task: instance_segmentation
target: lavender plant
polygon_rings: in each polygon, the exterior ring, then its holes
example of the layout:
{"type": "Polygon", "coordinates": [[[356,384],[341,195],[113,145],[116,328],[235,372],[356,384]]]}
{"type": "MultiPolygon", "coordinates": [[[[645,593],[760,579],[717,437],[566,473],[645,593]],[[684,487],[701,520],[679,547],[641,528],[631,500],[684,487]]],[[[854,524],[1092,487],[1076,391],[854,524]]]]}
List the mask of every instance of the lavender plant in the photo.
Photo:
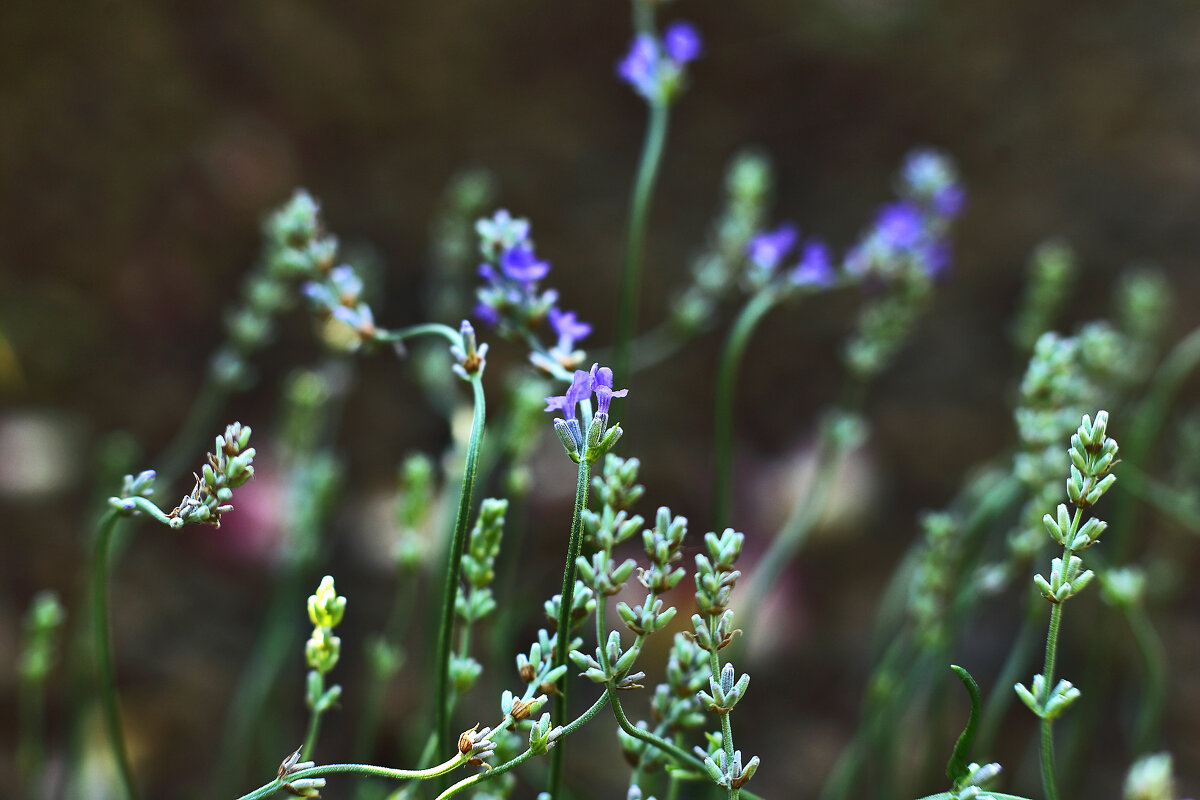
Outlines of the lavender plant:
{"type": "MultiPolygon", "coordinates": [[[[748,656],[736,644],[824,514],[845,463],[870,435],[864,393],[909,339],[951,263],[951,229],[965,208],[965,190],[953,161],[937,151],[917,148],[901,164],[896,194],[843,254],[788,222],[768,229],[772,176],[765,156],[740,153],[727,170],[724,205],[665,323],[638,337],[640,278],[651,204],[671,112],[704,48],[694,26],[678,21],[657,32],[656,3],[634,0],[635,38],[616,71],[649,106],[649,122],[632,194],[611,358],[590,356],[582,345],[595,331],[549,283],[551,267],[534,246],[530,221],[493,207],[494,185],[484,172],[462,175],[447,192],[437,222],[435,316],[456,320],[466,306],[462,283],[476,243],[480,257],[473,318],[516,346],[531,370],[518,368],[485,444],[487,344],[470,319],[388,328],[378,319],[360,270],[342,262],[312,197],[301,190],[266,221],[264,257],[232,305],[206,384],[161,462],[168,476],[199,425],[253,378],[251,359],[269,345],[277,316],[305,297],[317,335],[335,359],[290,380],[278,445],[287,476],[288,565],[277,580],[263,633],[234,697],[214,797],[240,779],[257,724],[292,731],[289,716],[270,713],[270,686],[290,668],[303,676],[304,742],[281,760],[273,778],[238,798],[319,797],[331,775],[357,775],[361,798],[381,796],[371,778],[400,784],[393,797],[513,797],[517,771],[552,800],[584,795],[583,779],[567,767],[596,757],[567,741],[608,709],[617,743],[630,766],[626,798],[691,796],[692,787],[751,800],[756,773],[784,769],[752,753],[768,744],[734,711],[749,694],[748,656]],[[323,721],[341,702],[354,673],[341,663],[346,599],[326,574],[305,605],[312,632],[302,650],[290,639],[301,609],[293,594],[319,563],[341,471],[331,443],[348,381],[344,359],[410,354],[406,346],[423,337],[438,343],[414,358],[418,381],[457,433],[439,465],[429,454],[410,455],[402,464],[394,553],[395,598],[374,635],[345,649],[367,654],[354,763],[319,763],[315,758],[323,721]],[[842,352],[847,392],[820,422],[813,484],[770,539],[734,529],[734,400],[752,336],[768,312],[798,300],[854,287],[863,295],[842,352]],[[697,545],[688,539],[689,519],[659,505],[650,523],[633,510],[644,495],[640,459],[616,454],[625,434],[612,401],[643,402],[628,390],[636,369],[654,364],[721,319],[736,304],[715,373],[711,528],[697,545]],[[515,520],[538,484],[530,463],[551,428],[577,470],[571,521],[558,520],[564,542],[561,584],[523,551],[515,520]],[[373,765],[390,682],[419,683],[430,708],[404,711],[412,768],[373,765]],[[530,633],[520,608],[508,607],[518,582],[545,592],[546,626],[530,633]],[[420,597],[435,597],[430,647],[414,647],[420,597]],[[762,553],[747,581],[741,571],[743,549],[762,553]],[[571,696],[586,691],[586,711],[572,710],[571,696]],[[514,661],[516,676],[494,665],[514,661]]],[[[904,745],[943,757],[936,734],[946,725],[911,699],[936,697],[954,673],[968,690],[971,714],[944,770],[949,788],[924,800],[1027,800],[989,788],[1001,775],[999,763],[972,761],[972,750],[991,752],[1012,691],[1040,719],[1039,762],[1045,800],[1061,796],[1053,724],[1082,692],[1056,675],[1063,605],[1097,578],[1107,601],[1127,620],[1147,673],[1136,735],[1139,751],[1149,750],[1161,721],[1165,682],[1162,647],[1147,614],[1145,573],[1130,560],[1131,497],[1185,528],[1200,530],[1200,515],[1150,473],[1149,457],[1184,380],[1200,363],[1200,333],[1189,334],[1153,371],[1168,293],[1153,273],[1132,273],[1121,285],[1115,323],[1093,320],[1069,335],[1052,332],[1075,272],[1069,249],[1055,243],[1039,248],[1012,338],[1028,366],[1016,394],[1016,447],[985,464],[946,509],[922,515],[918,539],[890,585],[872,637],[876,664],[865,693],[862,724],[825,785],[824,798],[858,797],[870,773],[885,797],[910,796],[896,763],[904,745]],[[981,602],[1004,591],[1043,551],[1042,530],[1064,551],[1033,584],[1051,606],[1043,665],[1027,686],[1010,677],[1027,665],[1043,615],[1028,613],[988,700],[957,657],[981,602]],[[1109,413],[1079,416],[1102,403],[1132,421],[1124,452],[1131,493],[1114,511],[1114,558],[1082,557],[1108,526],[1084,513],[1114,486],[1118,446],[1107,434],[1109,413]]],[[[123,798],[140,795],[121,722],[108,590],[118,524],[141,517],[177,530],[190,523],[220,527],[239,489],[256,475],[250,428],[234,422],[217,438],[189,493],[169,512],[152,500],[161,482],[153,469],[126,476],[99,523],[92,560],[91,611],[102,718],[123,798]]],[[[34,786],[43,764],[41,710],[63,608],[47,594],[30,611],[22,662],[22,785],[34,786]]],[[[1128,774],[1126,797],[1162,800],[1175,795],[1169,755],[1139,761],[1128,774]]],[[[570,472],[557,456],[549,481],[570,472]]]]}

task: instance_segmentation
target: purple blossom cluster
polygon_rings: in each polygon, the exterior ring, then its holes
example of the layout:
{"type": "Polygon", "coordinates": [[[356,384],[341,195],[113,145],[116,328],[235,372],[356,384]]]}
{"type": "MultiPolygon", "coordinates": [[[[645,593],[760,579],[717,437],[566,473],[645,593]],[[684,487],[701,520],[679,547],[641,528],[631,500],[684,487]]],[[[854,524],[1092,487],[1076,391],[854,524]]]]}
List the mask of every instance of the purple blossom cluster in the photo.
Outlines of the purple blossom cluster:
{"type": "Polygon", "coordinates": [[[546,412],[562,412],[562,419],[554,419],[554,426],[568,454],[577,462],[584,458],[590,463],[609,450],[622,434],[620,425],[609,429],[607,425],[612,399],[616,397],[626,397],[628,389],[615,390],[613,374],[610,368],[593,364],[590,371],[575,370],[571,384],[564,395],[546,397],[546,412]],[[591,399],[594,393],[596,402],[595,413],[589,422],[586,437],[579,419],[577,411],[580,404],[591,399]]]}
{"type": "Polygon", "coordinates": [[[781,267],[800,243],[799,229],[790,222],[755,236],[747,245],[748,277],[752,286],[758,290],[777,280],[790,287],[827,287],[837,283],[839,274],[856,279],[874,277],[886,279],[909,271],[933,279],[944,273],[950,264],[949,227],[965,206],[966,197],[953,165],[947,157],[933,150],[923,149],[910,153],[902,166],[899,183],[900,199],[881,208],[870,228],[847,253],[839,269],[835,268],[830,248],[820,239],[809,239],[799,248],[798,260],[785,270],[781,267]]]}
{"type": "Polygon", "coordinates": [[[660,39],[648,33],[639,33],[634,39],[628,52],[618,64],[617,72],[620,77],[632,86],[637,93],[653,103],[668,102],[682,89],[685,65],[701,56],[702,44],[697,30],[690,23],[678,21],[667,27],[660,39]]]}
{"type": "MultiPolygon", "coordinates": [[[[751,239],[747,246],[747,255],[749,263],[748,275],[755,288],[763,288],[780,273],[781,265],[790,255],[800,240],[800,233],[795,225],[785,223],[774,230],[762,233],[751,239]]],[[[837,279],[828,247],[822,240],[814,238],[805,242],[799,250],[799,259],[782,273],[784,285],[794,287],[827,287],[833,285],[837,279]]]]}
{"type": "Polygon", "coordinates": [[[873,224],[847,254],[844,269],[855,276],[889,278],[901,273],[916,273],[935,279],[945,274],[951,263],[949,228],[965,207],[966,196],[953,164],[946,156],[933,150],[921,149],[908,154],[901,168],[898,189],[900,199],[881,208],[873,224]]]}
{"type": "Polygon", "coordinates": [[[477,289],[476,316],[507,335],[522,335],[536,338],[543,324],[548,322],[557,340],[545,353],[535,351],[531,357],[535,363],[551,372],[574,367],[583,361],[585,354],[576,344],[591,333],[593,326],[578,319],[575,311],[564,311],[557,306],[558,292],[552,289],[540,289],[539,282],[549,274],[550,264],[537,256],[527,220],[512,217],[506,209],[500,209],[490,218],[480,219],[476,224],[482,254],[486,260],[478,269],[485,283],[477,289]]]}
{"type": "Polygon", "coordinates": [[[614,390],[614,380],[611,368],[593,364],[590,371],[575,370],[572,382],[565,395],[545,398],[547,405],[545,412],[560,411],[567,421],[577,419],[577,406],[594,393],[596,397],[596,413],[608,414],[613,397],[626,397],[628,389],[614,390]]]}
{"type": "Polygon", "coordinates": [[[322,281],[310,281],[304,285],[302,291],[318,314],[342,324],[357,334],[356,344],[373,339],[377,332],[371,307],[362,301],[363,281],[352,266],[343,264],[330,270],[322,281]]]}

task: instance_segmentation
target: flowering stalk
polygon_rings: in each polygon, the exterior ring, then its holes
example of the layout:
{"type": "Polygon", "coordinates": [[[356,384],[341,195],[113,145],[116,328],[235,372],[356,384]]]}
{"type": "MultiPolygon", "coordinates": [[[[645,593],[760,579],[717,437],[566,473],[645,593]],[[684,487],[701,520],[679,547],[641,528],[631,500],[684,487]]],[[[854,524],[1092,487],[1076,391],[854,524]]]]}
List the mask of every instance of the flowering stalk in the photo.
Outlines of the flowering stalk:
{"type": "Polygon", "coordinates": [[[219,527],[222,515],[232,511],[233,490],[253,477],[255,449],[247,447],[252,429],[235,422],[215,439],[214,452],[209,454],[192,490],[169,515],[148,498],[153,495],[156,473],[148,469],[135,476],[126,474],[120,495],[109,498],[109,509],[100,520],[95,542],[91,593],[95,652],[100,684],[99,689],[107,733],[114,753],[125,797],[135,800],[137,795],[123,735],[114,666],[109,606],[109,580],[111,545],[117,523],[121,518],[144,514],[173,529],[179,529],[187,523],[200,523],[219,527]]]}
{"type": "Polygon", "coordinates": [[[1094,516],[1081,526],[1083,511],[1097,502],[1117,479],[1109,472],[1117,460],[1118,444],[1105,434],[1109,415],[1104,410],[1097,412],[1095,422],[1086,415],[1070,442],[1071,474],[1067,481],[1067,496],[1076,509],[1071,516],[1065,504],[1059,504],[1056,517],[1046,514],[1042,520],[1050,537],[1064,547],[1062,557],[1053,561],[1049,581],[1038,573],[1033,582],[1052,605],[1048,631],[1043,673],[1035,675],[1030,689],[1019,683],[1014,687],[1018,696],[1041,720],[1041,765],[1043,786],[1048,800],[1058,800],[1059,796],[1055,774],[1053,742],[1053,723],[1080,695],[1080,691],[1065,679],[1054,684],[1058,639],[1064,602],[1079,593],[1094,577],[1093,571],[1083,569],[1082,559],[1075,553],[1095,544],[1108,525],[1094,516]]]}
{"type": "Polygon", "coordinates": [[[667,134],[670,104],[682,91],[685,65],[700,56],[701,45],[697,31],[686,23],[678,22],[669,26],[660,41],[653,33],[653,11],[648,4],[640,4],[635,0],[634,8],[638,33],[629,52],[619,65],[618,72],[649,104],[650,113],[633,190],[619,298],[615,364],[618,372],[628,376],[631,362],[631,346],[637,320],[644,242],[649,209],[658,175],[667,134]]]}

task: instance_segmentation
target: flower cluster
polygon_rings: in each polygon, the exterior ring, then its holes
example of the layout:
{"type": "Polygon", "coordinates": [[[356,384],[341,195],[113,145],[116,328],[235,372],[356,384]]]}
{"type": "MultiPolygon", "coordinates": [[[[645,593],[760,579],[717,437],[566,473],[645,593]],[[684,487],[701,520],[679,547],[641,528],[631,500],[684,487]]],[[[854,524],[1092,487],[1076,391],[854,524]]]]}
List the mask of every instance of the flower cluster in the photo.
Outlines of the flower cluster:
{"type": "MultiPolygon", "coordinates": [[[[774,230],[758,234],[748,244],[746,250],[748,261],[747,277],[753,289],[761,289],[774,279],[782,264],[796,246],[800,238],[798,227],[786,222],[774,230]]],[[[785,271],[782,279],[784,287],[827,287],[833,285],[837,279],[829,247],[823,240],[813,238],[804,243],[799,252],[799,261],[785,271]]]]}
{"type": "Polygon", "coordinates": [[[216,437],[214,452],[209,454],[201,476],[195,476],[196,483],[193,489],[168,516],[186,523],[210,524],[219,527],[221,515],[233,510],[231,502],[234,490],[254,476],[253,461],[255,450],[247,447],[251,434],[251,428],[236,422],[226,428],[225,433],[216,437]]]}
{"type": "Polygon", "coordinates": [[[618,425],[608,430],[607,424],[611,402],[614,397],[626,397],[628,389],[614,390],[613,374],[610,368],[594,364],[589,372],[578,370],[574,372],[572,382],[565,395],[546,397],[546,412],[561,411],[563,418],[554,420],[555,428],[569,456],[577,463],[584,457],[591,464],[613,447],[624,431],[618,425]],[[596,412],[591,418],[585,439],[577,414],[577,407],[582,403],[590,404],[590,399],[594,392],[596,400],[596,412]]]}
{"type": "Polygon", "coordinates": [[[699,34],[693,26],[686,22],[678,21],[667,27],[660,39],[648,33],[639,33],[632,42],[630,49],[618,65],[617,74],[633,87],[635,91],[653,104],[666,104],[677,96],[683,87],[686,65],[701,56],[702,44],[699,34]]]}
{"type": "Polygon", "coordinates": [[[305,646],[306,661],[310,669],[307,677],[306,692],[306,704],[318,716],[333,706],[341,695],[342,689],[338,684],[325,689],[325,675],[332,671],[339,660],[341,639],[332,632],[343,619],[347,599],[337,594],[332,577],[327,575],[322,580],[316,592],[308,598],[307,608],[313,631],[305,646]]]}
{"type": "Polygon", "coordinates": [[[476,224],[482,256],[487,260],[479,268],[479,275],[487,282],[477,289],[476,316],[499,329],[503,335],[531,338],[537,343],[533,356],[534,363],[551,373],[575,367],[583,361],[585,354],[575,346],[592,332],[592,325],[579,320],[575,312],[557,308],[558,292],[552,289],[541,290],[539,283],[549,273],[550,264],[536,256],[528,220],[512,217],[506,209],[500,209],[490,218],[480,219],[476,224]],[[556,336],[556,343],[548,349],[542,348],[537,335],[547,320],[556,336]]]}
{"type": "Polygon", "coordinates": [[[947,157],[933,150],[923,149],[909,153],[901,169],[898,190],[900,199],[881,208],[872,226],[846,255],[844,267],[849,274],[889,279],[899,274],[916,272],[932,278],[944,274],[950,263],[950,250],[947,236],[950,224],[960,215],[965,205],[965,192],[958,180],[954,165],[947,157]]]}
{"type": "Polygon", "coordinates": [[[318,281],[310,281],[304,285],[303,291],[320,319],[326,326],[324,337],[326,341],[352,351],[375,338],[377,331],[372,310],[362,299],[364,286],[363,281],[353,267],[344,264],[331,270],[318,281]]]}
{"type": "Polygon", "coordinates": [[[220,386],[228,390],[244,388],[250,377],[249,357],[263,348],[272,338],[275,315],[292,304],[293,283],[302,280],[314,280],[329,272],[337,256],[337,239],[324,232],[319,216],[319,205],[309,193],[300,189],[264,223],[264,253],[260,264],[248,277],[242,287],[239,300],[230,310],[225,319],[227,339],[214,355],[210,364],[210,377],[220,386]]]}
{"type": "Polygon", "coordinates": [[[713,224],[704,251],[693,260],[691,267],[692,283],[672,302],[672,324],[684,331],[698,331],[711,324],[718,304],[735,285],[745,257],[747,245],[762,226],[773,185],[771,166],[765,156],[751,150],[735,154],[726,171],[723,203],[721,212],[713,224]]]}

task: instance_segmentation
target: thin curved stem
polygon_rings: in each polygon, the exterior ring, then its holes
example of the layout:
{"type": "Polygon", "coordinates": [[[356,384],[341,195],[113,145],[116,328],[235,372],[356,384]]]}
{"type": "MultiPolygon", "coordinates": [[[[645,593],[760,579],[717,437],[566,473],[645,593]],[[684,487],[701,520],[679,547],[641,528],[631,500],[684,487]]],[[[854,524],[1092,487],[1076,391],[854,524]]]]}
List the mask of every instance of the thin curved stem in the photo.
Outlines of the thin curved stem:
{"type": "Polygon", "coordinates": [[[427,335],[434,335],[441,336],[449,341],[453,345],[461,346],[462,338],[459,332],[453,328],[441,323],[425,323],[397,329],[381,330],[377,332],[375,338],[380,341],[395,342],[401,342],[407,339],[427,335]]]}
{"type": "MultiPolygon", "coordinates": [[[[435,732],[437,746],[450,746],[449,693],[449,661],[455,614],[455,605],[459,587],[462,556],[467,538],[481,442],[485,421],[486,406],[481,377],[477,372],[471,378],[474,400],[474,413],[465,459],[459,505],[447,561],[439,633],[437,643],[437,679],[435,699],[436,711],[435,732]]],[[[445,326],[413,326],[417,328],[443,328],[451,330],[445,326]]],[[[462,338],[454,333],[456,339],[462,338]]]]}
{"type": "MultiPolygon", "coordinates": [[[[613,712],[619,726],[628,734],[658,749],[671,756],[680,764],[692,768],[698,775],[707,776],[703,762],[695,756],[671,742],[631,723],[624,711],[617,694],[617,690],[611,681],[606,686],[607,695],[612,705],[613,712]]],[[[762,798],[749,790],[742,788],[739,793],[748,800],[762,800],[762,798]]]]}
{"type": "Polygon", "coordinates": [[[117,691],[109,615],[109,551],[116,525],[121,516],[119,510],[111,509],[102,518],[98,530],[93,561],[92,603],[93,615],[93,632],[95,639],[95,656],[100,678],[100,695],[106,730],[117,766],[125,798],[136,800],[137,794],[124,737],[117,691]]]}
{"type": "Polygon", "coordinates": [[[714,497],[713,528],[719,530],[728,523],[731,512],[733,494],[732,475],[733,406],[739,367],[749,341],[757,325],[778,300],[774,292],[764,290],[754,295],[738,315],[725,343],[718,367],[714,416],[714,467],[712,492],[714,497]]]}
{"type": "MultiPolygon", "coordinates": [[[[448,788],[438,796],[435,800],[444,800],[471,786],[494,778],[516,767],[534,755],[532,751],[528,749],[522,753],[510,760],[490,770],[476,774],[457,783],[448,788]]],[[[563,728],[563,732],[559,735],[555,749],[562,746],[564,738],[594,717],[608,702],[608,694],[604,692],[586,712],[563,728]]]]}
{"type": "Polygon", "coordinates": [[[624,711],[616,692],[616,688],[610,681],[606,686],[606,691],[610,700],[615,718],[619,725],[627,734],[647,743],[672,756],[678,763],[689,766],[701,774],[706,774],[703,762],[695,756],[685,750],[645,729],[637,727],[631,723],[624,711]]]}
{"type": "MultiPolygon", "coordinates": [[[[586,508],[588,487],[590,475],[590,464],[585,457],[580,457],[574,511],[560,599],[560,611],[557,623],[554,663],[555,667],[566,664],[571,635],[570,631],[571,613],[577,568],[576,563],[581,549],[582,537],[582,512],[586,508]]],[[[559,798],[565,755],[565,743],[560,743],[552,750],[548,788],[551,798],[559,798]]],[[[561,691],[555,697],[555,718],[559,720],[565,719],[568,711],[568,681],[564,681],[561,691]]]]}
{"type": "Polygon", "coordinates": [[[633,191],[624,264],[620,288],[616,353],[614,373],[631,377],[631,344],[636,327],[645,236],[649,209],[665,144],[669,118],[669,105],[664,101],[653,101],[650,106],[650,115],[643,144],[642,153],[633,191]]]}
{"type": "MultiPolygon", "coordinates": [[[[1166,356],[1150,381],[1143,400],[1131,418],[1130,431],[1122,440],[1122,459],[1125,464],[1143,468],[1164,426],[1173,403],[1188,376],[1200,366],[1200,328],[1196,328],[1179,341],[1166,356]]],[[[1124,502],[1112,520],[1110,538],[1115,540],[1114,563],[1128,562],[1129,551],[1133,544],[1132,505],[1124,502]]]]}
{"type": "Polygon", "coordinates": [[[439,765],[427,769],[411,770],[384,767],[365,764],[335,764],[318,766],[294,772],[283,778],[278,778],[251,792],[242,796],[237,800],[259,800],[275,793],[287,783],[307,778],[313,778],[333,774],[349,773],[396,780],[423,780],[440,776],[466,763],[467,757],[457,752],[454,757],[439,765]]]}
{"type": "Polygon", "coordinates": [[[757,613],[762,607],[768,593],[786,567],[795,557],[826,510],[836,476],[840,471],[846,452],[846,448],[823,437],[816,456],[815,476],[808,495],[798,498],[788,518],[772,539],[766,551],[758,563],[748,584],[743,607],[747,610],[748,618],[744,618],[744,624],[750,628],[757,613]]]}
{"type": "Polygon", "coordinates": [[[1006,712],[1016,695],[1013,688],[1031,660],[1037,643],[1040,618],[1026,613],[1017,636],[996,677],[992,691],[985,705],[978,733],[975,742],[975,752],[991,753],[1006,712]]]}
{"type": "Polygon", "coordinates": [[[1123,605],[1122,609],[1132,632],[1143,663],[1145,692],[1142,707],[1138,714],[1133,741],[1134,754],[1150,753],[1156,746],[1167,695],[1166,674],[1166,655],[1162,641],[1144,610],[1136,606],[1123,605]]]}
{"type": "Polygon", "coordinates": [[[301,753],[301,760],[307,760],[311,758],[315,748],[315,744],[319,733],[321,719],[324,711],[315,708],[311,711],[309,725],[306,737],[301,753]]]}

